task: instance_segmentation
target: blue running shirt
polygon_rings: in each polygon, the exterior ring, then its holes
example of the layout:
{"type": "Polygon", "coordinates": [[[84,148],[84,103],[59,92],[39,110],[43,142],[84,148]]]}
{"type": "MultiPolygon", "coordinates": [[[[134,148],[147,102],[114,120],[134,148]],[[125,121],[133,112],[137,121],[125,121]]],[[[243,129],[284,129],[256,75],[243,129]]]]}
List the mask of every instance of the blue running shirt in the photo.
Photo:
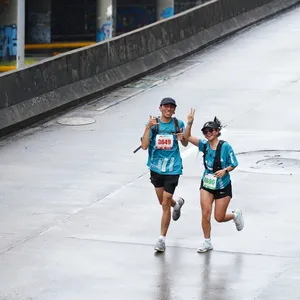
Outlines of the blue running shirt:
{"type": "MultiPolygon", "coordinates": [[[[230,166],[234,168],[238,166],[238,162],[234,152],[231,146],[226,142],[224,142],[221,148],[221,154],[220,156],[222,169],[227,167],[230,166]]],[[[206,144],[206,154],[205,158],[206,164],[208,169],[204,171],[203,175],[203,179],[206,174],[213,174],[213,166],[216,153],[216,150],[213,150],[210,146],[209,142],[206,140],[199,140],[199,150],[204,153],[204,144],[206,144]]],[[[226,187],[230,182],[230,177],[229,173],[226,173],[222,178],[218,178],[217,180],[216,189],[222,189],[226,187]]]]}
{"type": "MultiPolygon", "coordinates": [[[[183,166],[178,141],[177,142],[175,123],[172,118],[169,123],[164,123],[159,120],[159,130],[158,134],[154,137],[153,135],[154,127],[151,128],[150,135],[150,142],[148,150],[148,160],[147,165],[150,169],[150,170],[160,174],[167,175],[181,175],[183,166]]],[[[178,120],[178,124],[180,129],[184,130],[184,124],[182,120],[178,120]]]]}

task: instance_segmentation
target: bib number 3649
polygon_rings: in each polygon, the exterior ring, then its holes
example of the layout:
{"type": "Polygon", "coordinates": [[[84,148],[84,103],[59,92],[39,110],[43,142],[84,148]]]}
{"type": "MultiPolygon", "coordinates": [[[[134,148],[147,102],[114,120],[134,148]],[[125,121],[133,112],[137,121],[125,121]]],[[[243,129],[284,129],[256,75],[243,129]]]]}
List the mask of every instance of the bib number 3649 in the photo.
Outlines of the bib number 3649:
{"type": "Polygon", "coordinates": [[[204,176],[203,181],[203,187],[204,187],[208,189],[214,190],[216,189],[217,179],[214,175],[210,174],[208,174],[204,176]]]}
{"type": "Polygon", "coordinates": [[[155,145],[156,149],[166,150],[174,148],[173,147],[173,135],[157,135],[156,137],[156,141],[155,145]]]}

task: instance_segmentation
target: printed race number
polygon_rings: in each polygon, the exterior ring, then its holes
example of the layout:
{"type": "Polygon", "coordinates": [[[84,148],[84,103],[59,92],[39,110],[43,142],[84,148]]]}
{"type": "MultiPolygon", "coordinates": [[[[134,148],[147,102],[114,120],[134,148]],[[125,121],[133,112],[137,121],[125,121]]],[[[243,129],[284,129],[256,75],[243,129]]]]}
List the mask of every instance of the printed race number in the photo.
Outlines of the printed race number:
{"type": "Polygon", "coordinates": [[[156,142],[155,147],[156,149],[165,150],[171,149],[173,148],[174,138],[173,140],[173,135],[157,135],[156,138],[156,142]]]}
{"type": "Polygon", "coordinates": [[[214,175],[210,174],[206,174],[204,178],[203,179],[203,187],[204,187],[208,189],[214,190],[216,189],[217,179],[214,175]]]}

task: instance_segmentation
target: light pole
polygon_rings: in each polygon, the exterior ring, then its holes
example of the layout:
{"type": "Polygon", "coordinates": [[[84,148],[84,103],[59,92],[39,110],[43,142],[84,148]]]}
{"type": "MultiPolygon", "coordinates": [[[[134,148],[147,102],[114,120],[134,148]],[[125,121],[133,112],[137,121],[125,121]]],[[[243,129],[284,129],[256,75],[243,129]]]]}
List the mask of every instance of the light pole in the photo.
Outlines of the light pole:
{"type": "Polygon", "coordinates": [[[17,7],[17,69],[20,69],[24,67],[24,57],[25,31],[25,0],[18,0],[17,7]]]}

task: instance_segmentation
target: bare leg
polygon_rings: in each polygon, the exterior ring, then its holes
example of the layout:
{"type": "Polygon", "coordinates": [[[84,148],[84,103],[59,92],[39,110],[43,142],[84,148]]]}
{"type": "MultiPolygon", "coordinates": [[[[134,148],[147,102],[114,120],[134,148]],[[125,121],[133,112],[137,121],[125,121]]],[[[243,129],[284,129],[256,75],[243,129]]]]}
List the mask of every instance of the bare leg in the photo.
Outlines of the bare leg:
{"type": "MultiPolygon", "coordinates": [[[[155,189],[157,196],[157,197],[159,201],[160,205],[162,205],[163,199],[164,188],[162,187],[158,188],[155,188],[155,189]]],[[[176,201],[172,199],[171,207],[172,206],[173,208],[176,204],[176,201]]]]}
{"type": "Polygon", "coordinates": [[[219,222],[227,222],[234,219],[234,214],[232,213],[228,213],[227,215],[227,209],[231,199],[232,198],[228,196],[223,198],[215,200],[215,205],[214,216],[216,221],[219,222]]]}
{"type": "Polygon", "coordinates": [[[169,226],[171,218],[171,207],[173,202],[176,202],[172,199],[173,195],[164,191],[163,194],[162,208],[163,212],[161,222],[161,234],[162,236],[166,236],[169,226]]]}
{"type": "Polygon", "coordinates": [[[210,238],[211,230],[211,221],[210,223],[212,210],[212,205],[214,201],[214,197],[213,194],[210,193],[205,190],[201,189],[200,192],[200,200],[202,215],[202,228],[204,236],[206,239],[210,238]]]}

